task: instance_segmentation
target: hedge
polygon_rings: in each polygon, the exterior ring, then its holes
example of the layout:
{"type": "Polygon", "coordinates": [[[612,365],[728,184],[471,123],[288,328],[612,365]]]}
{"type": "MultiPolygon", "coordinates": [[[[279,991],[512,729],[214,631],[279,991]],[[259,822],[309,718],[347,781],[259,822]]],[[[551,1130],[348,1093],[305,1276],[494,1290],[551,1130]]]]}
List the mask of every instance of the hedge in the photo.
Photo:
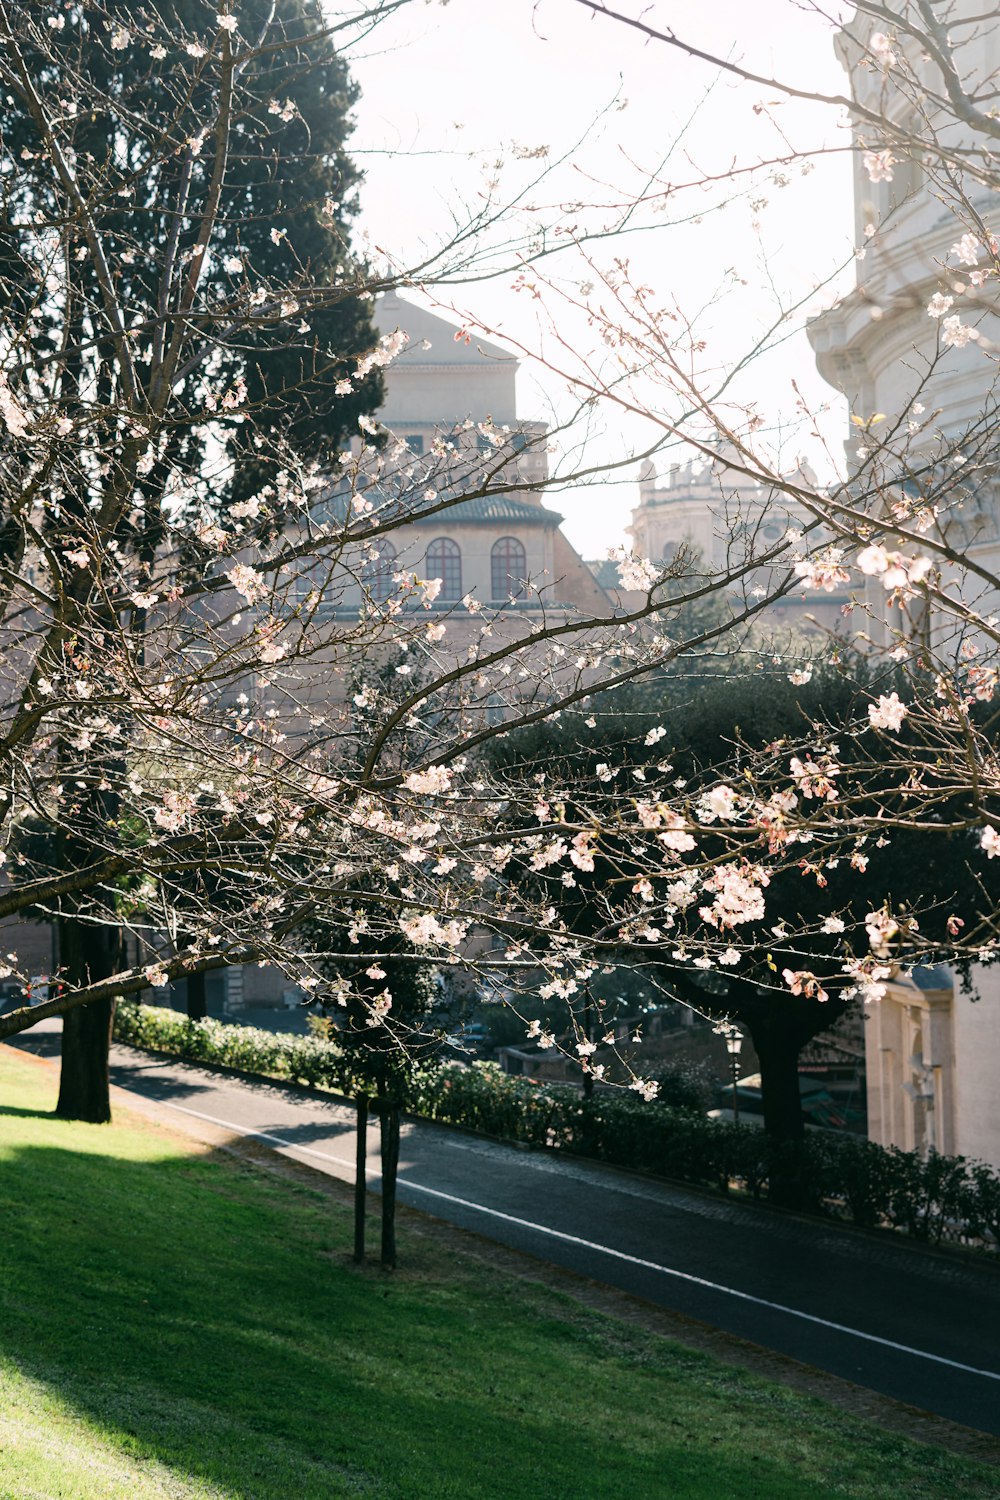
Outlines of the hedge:
{"type": "MultiPolygon", "coordinates": [[[[493,1063],[447,1064],[416,1070],[409,1087],[405,1108],[419,1116],[533,1146],[555,1149],[728,1192],[735,1187],[758,1199],[787,1197],[791,1183],[798,1207],[866,1227],[889,1227],[934,1245],[946,1240],[976,1241],[994,1248],[1000,1240],[1000,1177],[987,1164],[932,1153],[928,1158],[847,1135],[809,1131],[801,1141],[776,1144],[761,1130],[718,1121],[607,1089],[587,1099],[568,1085],[542,1085],[504,1073],[493,1063]]],[[[349,1063],[335,1045],[319,1038],[286,1035],[209,1020],[193,1021],[175,1011],[128,1002],[117,1006],[114,1032],[116,1040],[186,1058],[347,1093],[354,1092],[349,1063]]]]}
{"type": "Polygon", "coordinates": [[[205,1019],[196,1021],[165,1007],[119,1002],[115,1012],[114,1033],[115,1040],[151,1050],[165,1052],[191,1061],[225,1065],[248,1072],[319,1087],[350,1092],[351,1079],[342,1054],[329,1043],[310,1036],[297,1036],[205,1019]]]}

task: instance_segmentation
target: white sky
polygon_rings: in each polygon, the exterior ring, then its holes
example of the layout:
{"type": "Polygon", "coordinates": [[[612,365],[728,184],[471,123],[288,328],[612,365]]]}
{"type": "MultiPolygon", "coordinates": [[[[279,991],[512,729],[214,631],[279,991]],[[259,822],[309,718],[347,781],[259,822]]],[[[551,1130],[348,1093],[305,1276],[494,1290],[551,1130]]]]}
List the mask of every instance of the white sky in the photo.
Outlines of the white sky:
{"type": "MultiPolygon", "coordinates": [[[[666,212],[644,218],[641,230],[595,248],[598,267],[624,255],[660,300],[695,318],[707,345],[703,363],[718,373],[730,369],[773,315],[775,296],[809,299],[812,310],[833,300],[833,289],[813,290],[845,263],[835,287],[850,284],[853,223],[847,133],[835,112],[807,104],[777,103],[769,118],[754,114],[753,104],[779,100],[774,91],[741,84],[605,18],[591,18],[577,0],[452,0],[447,6],[415,0],[349,55],[363,93],[351,149],[366,173],[361,228],[398,262],[413,264],[483,201],[484,166],[502,158],[501,191],[526,182],[538,164],[516,160],[515,148],[548,145],[553,159],[588,137],[531,197],[533,203],[611,202],[655,172],[672,185],[781,154],[778,128],[795,148],[833,147],[806,176],[793,165],[787,187],[757,186],[768,204],[754,212],[745,197],[721,210],[722,186],[674,195],[666,212]]],[[[833,54],[831,23],[790,0],[716,0],[698,5],[621,0],[621,8],[675,27],[705,49],[727,51],[749,68],[829,92],[843,92],[845,80],[833,54]]],[[[738,390],[790,428],[796,419],[793,378],[811,407],[833,403],[818,430],[839,455],[845,420],[842,404],[817,375],[805,334],[799,332],[749,370],[738,390]]],[[[535,351],[559,352],[535,298],[514,292],[510,274],[436,291],[436,297],[535,351]]],[[[613,482],[560,493],[549,502],[565,513],[567,534],[588,557],[619,541],[637,497],[634,465],[613,482]]],[[[586,460],[626,457],[650,438],[642,421],[609,409],[594,415],[586,460]]],[[[551,419],[570,410],[564,381],[524,361],[519,379],[519,415],[551,419]]],[[[787,468],[801,451],[820,469],[830,467],[807,425],[785,435],[781,457],[787,468]]],[[[586,354],[593,337],[581,315],[557,314],[566,342],[586,354]]],[[[546,262],[550,275],[578,285],[586,268],[557,257],[546,262]]],[[[665,398],[652,380],[639,392],[654,410],[665,398]]]]}

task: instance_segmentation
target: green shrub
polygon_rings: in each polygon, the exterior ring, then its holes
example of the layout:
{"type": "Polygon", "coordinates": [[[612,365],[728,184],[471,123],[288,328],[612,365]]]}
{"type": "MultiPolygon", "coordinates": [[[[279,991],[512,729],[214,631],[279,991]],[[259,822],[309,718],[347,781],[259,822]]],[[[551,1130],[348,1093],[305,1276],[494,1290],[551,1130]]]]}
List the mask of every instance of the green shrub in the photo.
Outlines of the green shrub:
{"type": "Polygon", "coordinates": [[[114,1033],[116,1040],[152,1050],[161,1051],[192,1061],[221,1065],[280,1079],[333,1089],[350,1089],[351,1080],[342,1055],[334,1045],[312,1036],[303,1037],[266,1031],[258,1028],[225,1024],[211,1019],[194,1020],[163,1007],[120,1003],[116,1010],[114,1033]]]}
{"type": "MultiPolygon", "coordinates": [[[[587,1100],[571,1085],[546,1085],[503,1073],[495,1063],[478,1062],[469,1067],[455,1062],[416,1070],[408,1084],[406,1108],[423,1117],[537,1147],[555,1149],[728,1192],[735,1186],[756,1198],[767,1198],[772,1180],[799,1184],[802,1208],[866,1227],[890,1227],[935,1244],[954,1236],[1000,1243],[1000,1177],[987,1165],[932,1153],[928,1158],[846,1135],[810,1132],[800,1141],[775,1143],[762,1130],[714,1120],[658,1101],[649,1104],[627,1091],[603,1090],[587,1100]]],[[[127,1003],[118,1004],[115,1023],[116,1040],[182,1057],[351,1094],[355,1088],[348,1062],[334,1043],[321,1035],[293,1036],[209,1020],[193,1021],[169,1009],[127,1003]]]]}

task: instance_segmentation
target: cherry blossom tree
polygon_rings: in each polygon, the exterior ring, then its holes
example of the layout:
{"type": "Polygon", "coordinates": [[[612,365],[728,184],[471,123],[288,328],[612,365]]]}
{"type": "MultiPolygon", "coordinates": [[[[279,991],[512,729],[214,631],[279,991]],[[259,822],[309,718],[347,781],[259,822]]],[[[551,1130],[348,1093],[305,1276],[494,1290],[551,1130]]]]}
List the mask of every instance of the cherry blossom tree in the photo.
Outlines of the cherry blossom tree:
{"type": "MultiPolygon", "coordinates": [[[[900,409],[875,411],[851,390],[851,469],[818,485],[768,446],[765,417],[735,386],[800,310],[783,306],[734,367],[712,365],[695,319],[651,288],[622,251],[635,222],[680,191],[653,175],[618,204],[531,206],[531,226],[496,202],[417,266],[360,263],[346,245],[351,200],[329,202],[303,134],[282,74],[338,64],[343,45],[397,7],[386,2],[330,16],[302,5],[154,13],[87,3],[64,13],[0,11],[3,82],[17,118],[17,159],[4,160],[0,546],[5,671],[0,806],[8,875],[0,915],[42,914],[60,924],[65,946],[47,995],[0,1018],[1,1037],[51,1015],[96,1017],[87,1078],[105,1054],[111,999],[226,966],[267,962],[336,1008],[362,936],[371,966],[398,959],[401,936],[423,962],[487,964],[567,1002],[575,1056],[592,1044],[577,1003],[594,969],[628,946],[654,964],[723,977],[743,963],[742,934],[786,926],[774,991],[806,1008],[833,994],[875,995],[893,962],[947,952],[991,960],[999,937],[987,878],[1000,848],[1000,805],[990,713],[997,675],[996,566],[980,546],[974,516],[996,462],[990,310],[998,252],[976,191],[993,186],[986,86],[949,62],[924,7],[862,5],[847,57],[855,131],[850,148],[874,188],[913,150],[956,220],[919,318],[931,336],[900,409]],[[615,548],[619,584],[600,613],[568,607],[554,579],[531,578],[519,610],[448,598],[410,541],[413,527],[468,501],[586,483],[597,467],[575,435],[594,415],[641,417],[649,437],[603,463],[614,474],[653,454],[684,452],[720,469],[722,554],[700,559],[683,544],[666,560],[615,548]],[[500,778],[479,753],[499,736],[579,712],[585,727],[594,695],[724,651],[806,683],[814,650],[767,614],[782,599],[844,593],[843,627],[887,675],[833,724],[818,711],[776,741],[747,747],[740,768],[702,766],[695,794],[621,747],[619,764],[566,766],[555,789],[500,778]],[[368,339],[365,300],[389,283],[420,285],[455,310],[468,340],[495,333],[458,304],[460,285],[505,265],[556,335],[515,349],[569,391],[567,414],[543,437],[471,419],[419,458],[373,417],[378,375],[406,346],[406,329],[368,339]],[[880,893],[862,913],[870,847],[904,832],[958,840],[972,893],[933,933],[907,893],[880,893]],[[527,872],[565,887],[610,861],[606,923],[576,932],[527,872]],[[930,396],[956,356],[983,360],[982,401],[957,427],[930,396]],[[823,895],[791,923],[768,906],[789,882],[809,877],[823,895]],[[746,492],[796,518],[771,538],[745,507],[746,492]],[[837,930],[840,878],[859,881],[849,943],[837,930]],[[338,441],[322,443],[305,410],[321,387],[338,441]],[[254,198],[271,131],[279,134],[266,209],[254,198]],[[385,882],[357,928],[356,892],[376,869],[385,882]],[[328,255],[292,231],[303,217],[339,242],[328,255]],[[301,941],[308,924],[347,935],[345,950],[301,941]],[[552,442],[563,445],[549,471],[526,460],[552,442]]],[[[656,45],[682,46],[674,35],[594,1],[601,25],[641,24],[656,45]]],[[[857,249],[875,257],[892,198],[857,249]]],[[[108,1110],[101,1091],[66,1108],[100,1119],[108,1110]]],[[[890,310],[864,285],[852,303],[884,318],[890,310]]],[[[9,970],[28,982],[13,936],[9,970]]]]}
{"type": "MultiPolygon", "coordinates": [[[[579,700],[598,680],[626,680],[683,649],[655,623],[670,598],[670,572],[623,556],[623,601],[592,616],[566,606],[551,579],[528,579],[533,606],[513,615],[470,598],[440,603],[440,585],[403,546],[390,568],[390,538],[473,497],[502,496],[548,482],[527,477],[522,437],[485,421],[442,436],[422,461],[372,419],[380,372],[406,345],[404,328],[375,339],[366,312],[382,274],[353,258],[345,241],[351,202],[315,200],[331,169],[353,185],[349,162],[306,129],[296,92],[302,74],[347,86],[336,48],[396,7],[384,2],[329,19],[307,0],[235,11],[83,4],[57,16],[38,6],[0,12],[1,68],[11,135],[5,134],[0,498],[4,651],[2,821],[6,874],[0,916],[39,915],[57,924],[61,951],[46,994],[2,1017],[0,1033],[11,1036],[45,1016],[64,1016],[67,1042],[60,1109],[95,1120],[108,1117],[106,1050],[114,998],[235,964],[273,963],[308,992],[333,994],[329,954],[302,948],[306,919],[344,931],[344,902],[374,866],[388,877],[368,943],[373,964],[403,936],[425,959],[454,963],[474,930],[545,931],[548,915],[526,902],[498,924],[489,899],[496,813],[489,788],[466,775],[465,755],[509,723],[534,722],[579,700]],[[319,391],[329,423],[324,437],[306,420],[319,391]],[[403,692],[380,692],[377,678],[391,658],[403,692]]],[[[478,254],[460,235],[437,257],[451,274],[478,254]]],[[[31,992],[13,929],[6,969],[31,992]]],[[[704,639],[723,636],[729,618],[700,632],[704,639]]]]}

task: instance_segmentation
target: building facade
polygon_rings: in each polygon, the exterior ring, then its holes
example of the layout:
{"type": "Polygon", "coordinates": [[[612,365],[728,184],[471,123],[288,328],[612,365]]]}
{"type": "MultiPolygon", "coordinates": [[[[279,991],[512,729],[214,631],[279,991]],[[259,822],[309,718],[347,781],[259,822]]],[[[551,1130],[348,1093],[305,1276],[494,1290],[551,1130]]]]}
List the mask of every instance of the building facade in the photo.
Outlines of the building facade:
{"type": "Polygon", "coordinates": [[[562,517],[544,502],[544,488],[548,475],[548,441],[545,425],[519,417],[516,398],[517,359],[499,345],[468,335],[448,321],[391,292],[378,299],[374,319],[381,335],[403,330],[408,336],[407,346],[386,371],[386,398],[378,419],[414,456],[414,468],[440,472],[442,461],[452,465],[454,488],[470,496],[413,525],[393,530],[391,562],[443,581],[438,601],[453,606],[468,595],[479,605],[500,605],[519,611],[557,607],[604,618],[612,613],[612,602],[560,528],[562,517]],[[444,461],[439,454],[442,440],[455,450],[444,461]],[[479,487],[489,487],[490,493],[476,496],[479,487]]]}
{"type": "MultiPolygon", "coordinates": [[[[778,587],[787,579],[787,553],[773,566],[752,564],[780,544],[789,532],[799,532],[814,519],[791,495],[754,480],[726,462],[724,453],[714,461],[673,466],[661,481],[648,459],[641,470],[638,501],[628,532],[634,553],[662,564],[684,557],[685,572],[694,581],[734,574],[723,592],[735,615],[778,587]]],[[[768,630],[794,631],[797,635],[838,629],[849,594],[842,590],[819,595],[792,588],[768,606],[763,623],[768,630]]],[[[816,485],[816,476],[804,463],[789,480],[811,490],[816,485]]]]}
{"type": "MultiPolygon", "coordinates": [[[[899,434],[882,460],[899,494],[932,490],[940,511],[933,535],[968,553],[987,573],[1000,574],[1000,454],[995,354],[1000,341],[996,283],[971,272],[989,267],[985,237],[999,226],[1000,194],[972,183],[964,194],[922,156],[920,138],[956,152],[983,146],[953,114],[934,64],[912,36],[891,38],[901,66],[885,70],[874,64],[869,42],[881,23],[859,13],[847,20],[835,45],[859,104],[885,117],[885,140],[875,141],[858,129],[854,157],[855,287],[833,307],[811,321],[808,330],[820,373],[846,401],[848,415],[863,423],[882,413],[878,428],[899,434]],[[953,338],[947,318],[973,330],[973,336],[953,338]],[[972,246],[959,246],[964,233],[978,223],[972,246]]],[[[878,1142],[924,1153],[931,1150],[969,1155],[1000,1166],[1000,1105],[995,1084],[1000,1064],[1000,969],[977,967],[964,988],[942,967],[897,977],[866,1011],[865,1042],[869,1136],[878,1142]]],[[[1000,18],[965,0],[948,9],[949,42],[957,71],[969,87],[990,90],[1000,68],[1000,18]]],[[[865,487],[869,460],[859,449],[859,423],[847,424],[847,470],[865,487]]],[[[883,621],[884,640],[912,632],[914,624],[879,601],[872,622],[883,621]]],[[[953,580],[978,607],[994,608],[995,586],[958,577],[953,580]]]]}
{"type": "Polygon", "coordinates": [[[868,1128],[871,1140],[925,1154],[931,1150],[985,1161],[1000,1170],[1000,1106],[996,1086],[997,1062],[1000,1057],[1000,991],[990,971],[974,973],[972,987],[965,990],[945,967],[917,970],[888,982],[885,995],[870,1007],[865,1028],[868,1128]]]}

